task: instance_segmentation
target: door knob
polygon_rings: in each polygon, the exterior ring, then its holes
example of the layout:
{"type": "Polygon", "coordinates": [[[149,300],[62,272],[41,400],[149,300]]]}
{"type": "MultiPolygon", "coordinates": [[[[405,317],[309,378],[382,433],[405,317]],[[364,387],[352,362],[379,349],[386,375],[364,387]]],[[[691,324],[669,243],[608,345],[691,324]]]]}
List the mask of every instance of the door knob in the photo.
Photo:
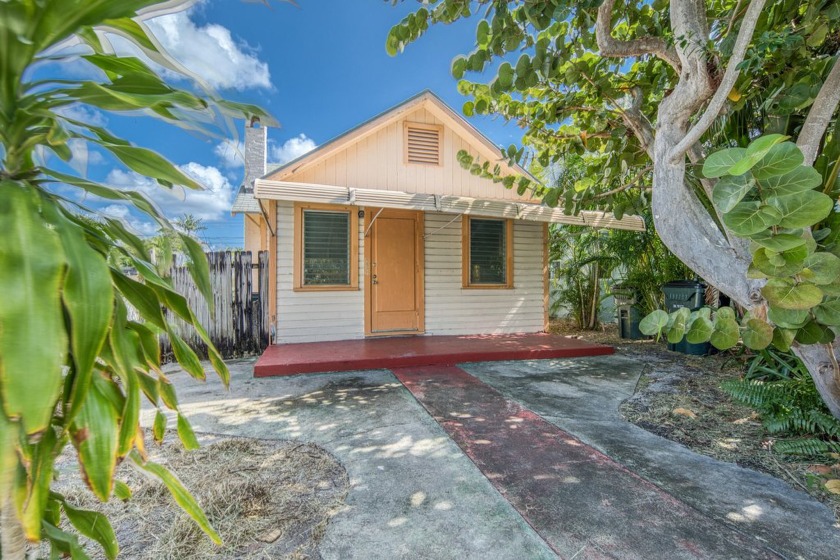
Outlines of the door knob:
{"type": "Polygon", "coordinates": [[[372,284],[378,284],[377,278],[376,274],[373,274],[371,280],[372,280],[372,284]]]}

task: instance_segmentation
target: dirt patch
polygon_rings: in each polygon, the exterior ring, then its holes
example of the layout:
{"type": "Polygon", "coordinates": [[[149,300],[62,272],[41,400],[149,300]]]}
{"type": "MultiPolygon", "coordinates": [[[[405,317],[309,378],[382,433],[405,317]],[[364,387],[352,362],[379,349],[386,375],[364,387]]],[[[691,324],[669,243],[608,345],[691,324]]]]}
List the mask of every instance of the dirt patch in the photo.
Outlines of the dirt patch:
{"type": "MultiPolygon", "coordinates": [[[[334,457],[318,446],[299,442],[228,438],[202,443],[202,449],[187,452],[172,434],[168,434],[163,446],[150,446],[150,458],[169,467],[193,493],[225,543],[224,547],[216,547],[176,505],[163,485],[140,474],[127,464],[118,468],[117,478],[127,483],[134,495],[125,504],[115,499],[101,505],[74,475],[58,481],[58,490],[73,504],[105,513],[113,524],[121,550],[120,559],[234,559],[319,558],[317,546],[331,517],[342,507],[349,485],[346,472],[334,457]]],[[[104,558],[98,546],[88,541],[86,547],[92,558],[104,558]]],[[[61,457],[65,471],[76,459],[71,457],[61,457]]]]}
{"type": "Polygon", "coordinates": [[[781,439],[778,435],[768,433],[753,410],[734,401],[720,389],[720,384],[727,379],[737,379],[743,374],[747,357],[742,350],[724,352],[709,356],[694,356],[668,351],[664,342],[649,340],[628,340],[619,338],[616,325],[606,325],[598,331],[581,331],[567,321],[552,321],[551,332],[614,346],[619,354],[633,358],[644,364],[645,368],[633,396],[622,404],[619,411],[625,419],[653,433],[682,444],[696,452],[775,476],[833,508],[836,516],[840,519],[840,496],[831,493],[824,487],[827,480],[840,479],[840,456],[825,463],[817,463],[778,454],[773,451],[773,443],[781,439]]]}

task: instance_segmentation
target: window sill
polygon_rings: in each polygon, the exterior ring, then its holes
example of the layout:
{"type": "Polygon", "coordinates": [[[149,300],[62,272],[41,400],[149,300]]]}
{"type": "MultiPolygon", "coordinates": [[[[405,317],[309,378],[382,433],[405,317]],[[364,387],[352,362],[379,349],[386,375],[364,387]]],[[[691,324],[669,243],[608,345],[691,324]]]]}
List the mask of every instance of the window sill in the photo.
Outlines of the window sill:
{"type": "Polygon", "coordinates": [[[512,290],[516,288],[511,285],[495,285],[489,284],[487,285],[463,285],[461,289],[468,290],[496,290],[503,289],[512,290]]]}
{"type": "Polygon", "coordinates": [[[293,288],[293,292],[321,292],[344,291],[359,291],[358,286],[299,286],[293,288]]]}

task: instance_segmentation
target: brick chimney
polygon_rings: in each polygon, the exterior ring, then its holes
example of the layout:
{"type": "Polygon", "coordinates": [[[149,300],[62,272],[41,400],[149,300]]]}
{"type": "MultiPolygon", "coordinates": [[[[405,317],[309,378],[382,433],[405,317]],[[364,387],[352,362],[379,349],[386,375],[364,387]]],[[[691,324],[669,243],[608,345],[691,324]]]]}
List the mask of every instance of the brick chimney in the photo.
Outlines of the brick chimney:
{"type": "Polygon", "coordinates": [[[258,117],[252,117],[245,127],[244,150],[244,160],[245,176],[244,180],[243,191],[247,193],[253,193],[255,179],[262,177],[266,174],[266,160],[267,128],[261,125],[258,117]]]}

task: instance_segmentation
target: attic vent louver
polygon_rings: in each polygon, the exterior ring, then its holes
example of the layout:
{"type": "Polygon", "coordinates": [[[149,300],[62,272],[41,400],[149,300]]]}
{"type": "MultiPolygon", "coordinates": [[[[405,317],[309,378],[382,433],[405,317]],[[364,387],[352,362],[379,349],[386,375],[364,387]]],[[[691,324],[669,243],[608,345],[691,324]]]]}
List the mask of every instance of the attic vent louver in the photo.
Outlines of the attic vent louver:
{"type": "Polygon", "coordinates": [[[405,131],[406,163],[441,165],[441,153],[442,127],[437,125],[431,125],[420,123],[405,123],[405,131]]]}

